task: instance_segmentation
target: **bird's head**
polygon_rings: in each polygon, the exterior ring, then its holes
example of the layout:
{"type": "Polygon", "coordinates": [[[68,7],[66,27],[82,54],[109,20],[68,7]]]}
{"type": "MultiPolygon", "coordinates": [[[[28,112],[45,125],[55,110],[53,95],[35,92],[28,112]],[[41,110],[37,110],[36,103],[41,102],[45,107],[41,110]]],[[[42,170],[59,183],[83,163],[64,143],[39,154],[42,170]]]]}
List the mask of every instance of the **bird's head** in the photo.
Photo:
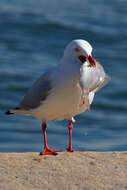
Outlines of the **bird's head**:
{"type": "Polygon", "coordinates": [[[69,58],[67,59],[71,58],[69,59],[74,58],[76,61],[77,59],[77,62],[82,64],[86,62],[87,61],[91,66],[96,67],[96,65],[95,61],[92,56],[91,54],[92,52],[92,47],[87,41],[83,40],[79,40],[81,39],[77,40],[74,40],[71,42],[69,44],[65,49],[64,53],[64,57],[69,58]]]}

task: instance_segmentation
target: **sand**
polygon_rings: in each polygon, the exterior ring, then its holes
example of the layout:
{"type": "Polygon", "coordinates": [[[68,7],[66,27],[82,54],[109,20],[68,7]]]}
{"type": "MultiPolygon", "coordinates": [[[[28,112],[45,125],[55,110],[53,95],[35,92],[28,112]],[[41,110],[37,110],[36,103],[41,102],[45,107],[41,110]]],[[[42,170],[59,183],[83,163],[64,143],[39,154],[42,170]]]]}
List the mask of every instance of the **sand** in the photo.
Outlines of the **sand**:
{"type": "Polygon", "coordinates": [[[0,153],[0,190],[122,190],[127,189],[127,152],[75,152],[71,153],[63,152],[55,156],[50,155],[40,156],[39,153],[0,153]]]}

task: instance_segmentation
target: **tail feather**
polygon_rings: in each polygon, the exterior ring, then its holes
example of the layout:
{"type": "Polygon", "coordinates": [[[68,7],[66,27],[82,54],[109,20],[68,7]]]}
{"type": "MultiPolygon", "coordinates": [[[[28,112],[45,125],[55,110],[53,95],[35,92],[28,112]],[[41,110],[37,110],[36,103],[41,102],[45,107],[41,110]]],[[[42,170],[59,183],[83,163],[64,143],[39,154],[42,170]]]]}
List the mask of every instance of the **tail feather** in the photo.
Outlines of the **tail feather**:
{"type": "Polygon", "coordinates": [[[7,115],[13,114],[26,115],[31,115],[29,110],[24,110],[17,107],[17,108],[9,110],[6,112],[4,113],[7,115]]]}
{"type": "Polygon", "coordinates": [[[6,111],[8,112],[5,112],[6,115],[14,114],[13,112],[12,114],[10,110],[6,111]]]}

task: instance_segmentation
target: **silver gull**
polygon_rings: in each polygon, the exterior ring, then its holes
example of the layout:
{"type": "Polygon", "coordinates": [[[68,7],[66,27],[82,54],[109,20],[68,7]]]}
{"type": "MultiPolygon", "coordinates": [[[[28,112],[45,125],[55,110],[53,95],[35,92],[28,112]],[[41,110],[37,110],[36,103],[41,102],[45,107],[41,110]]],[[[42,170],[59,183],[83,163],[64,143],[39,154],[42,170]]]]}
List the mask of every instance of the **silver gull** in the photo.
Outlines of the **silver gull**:
{"type": "Polygon", "coordinates": [[[70,121],[68,126],[69,132],[69,145],[67,149],[68,152],[73,152],[72,145],[72,131],[74,119],[74,116],[83,112],[88,109],[89,110],[94,97],[95,92],[106,84],[108,83],[109,79],[108,75],[106,75],[102,66],[98,62],[93,59],[92,54],[92,47],[87,41],[83,40],[73,40],[65,49],[63,56],[58,66],[48,71],[41,75],[29,90],[22,100],[18,107],[14,109],[11,109],[5,113],[8,115],[11,114],[21,114],[35,117],[42,122],[42,129],[44,137],[44,148],[41,153],[43,155],[47,154],[51,154],[55,155],[61,150],[54,150],[48,147],[47,143],[46,128],[47,127],[46,122],[50,120],[61,120],[66,119],[70,121]]]}

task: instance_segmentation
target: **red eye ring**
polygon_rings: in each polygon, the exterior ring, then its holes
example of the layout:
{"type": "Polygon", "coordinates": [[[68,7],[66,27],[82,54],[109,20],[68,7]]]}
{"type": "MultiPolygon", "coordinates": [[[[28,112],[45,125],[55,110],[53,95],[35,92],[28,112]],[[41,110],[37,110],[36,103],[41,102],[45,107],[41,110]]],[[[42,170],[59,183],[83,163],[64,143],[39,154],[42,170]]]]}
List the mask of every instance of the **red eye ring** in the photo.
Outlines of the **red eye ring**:
{"type": "Polygon", "coordinates": [[[87,57],[83,55],[79,55],[81,56],[78,56],[79,60],[83,63],[87,60],[87,57]]]}
{"type": "Polygon", "coordinates": [[[79,48],[75,48],[75,51],[78,52],[80,51],[79,48]]]}

